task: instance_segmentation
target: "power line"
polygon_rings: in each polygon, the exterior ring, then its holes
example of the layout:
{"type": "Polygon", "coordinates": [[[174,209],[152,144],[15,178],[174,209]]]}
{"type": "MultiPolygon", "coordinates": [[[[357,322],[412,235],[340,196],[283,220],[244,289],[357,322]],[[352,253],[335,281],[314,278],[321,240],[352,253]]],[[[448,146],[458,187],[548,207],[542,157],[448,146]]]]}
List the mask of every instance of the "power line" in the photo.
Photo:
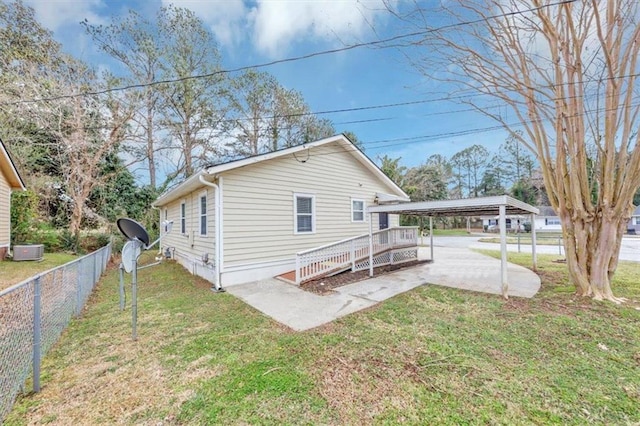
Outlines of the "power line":
{"type": "Polygon", "coordinates": [[[552,7],[573,3],[578,0],[563,0],[558,2],[540,6],[524,10],[520,10],[484,17],[478,19],[460,22],[429,29],[402,34],[379,40],[358,43],[340,48],[330,49],[258,64],[243,66],[231,69],[214,71],[210,73],[162,80],[146,83],[141,83],[93,91],[88,91],[72,94],[17,101],[4,105],[11,105],[42,102],[88,96],[92,96],[134,89],[138,89],[199,79],[210,78],[218,75],[268,67],[279,64],[299,61],[356,49],[364,47],[374,46],[391,47],[383,45],[399,40],[421,36],[463,26],[472,25],[497,19],[520,15],[552,7]]]}

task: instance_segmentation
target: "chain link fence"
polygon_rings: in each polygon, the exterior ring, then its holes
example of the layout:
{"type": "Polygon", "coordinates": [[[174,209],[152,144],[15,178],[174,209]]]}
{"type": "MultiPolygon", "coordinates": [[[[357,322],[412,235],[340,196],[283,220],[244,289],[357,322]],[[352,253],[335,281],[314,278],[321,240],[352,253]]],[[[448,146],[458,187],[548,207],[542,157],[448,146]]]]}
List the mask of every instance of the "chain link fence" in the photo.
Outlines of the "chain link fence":
{"type": "Polygon", "coordinates": [[[40,391],[40,366],[42,358],[58,339],[73,317],[79,315],[101,275],[105,270],[111,255],[112,243],[84,257],[35,276],[0,292],[0,424],[9,412],[18,393],[25,388],[25,382],[31,373],[33,377],[33,392],[40,391]]]}

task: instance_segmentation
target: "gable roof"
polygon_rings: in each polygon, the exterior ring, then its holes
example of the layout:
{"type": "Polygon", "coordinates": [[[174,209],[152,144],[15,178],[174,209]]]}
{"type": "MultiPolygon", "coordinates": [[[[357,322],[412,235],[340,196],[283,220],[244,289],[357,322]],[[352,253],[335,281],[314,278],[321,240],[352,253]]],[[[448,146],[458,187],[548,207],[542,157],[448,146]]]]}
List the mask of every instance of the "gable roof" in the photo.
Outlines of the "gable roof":
{"type": "Polygon", "coordinates": [[[233,170],[254,165],[262,162],[296,154],[303,151],[329,144],[335,143],[341,146],[345,152],[351,155],[389,188],[393,195],[399,199],[405,201],[409,201],[409,197],[399,186],[383,173],[381,169],[347,138],[342,133],[331,137],[293,147],[254,156],[221,164],[209,166],[193,175],[179,185],[160,196],[152,205],[155,206],[162,206],[195,190],[203,186],[201,181],[201,177],[206,179],[206,176],[215,176],[233,170]]]}
{"type": "Polygon", "coordinates": [[[15,166],[15,164],[1,139],[0,140],[0,172],[4,174],[12,190],[26,190],[25,185],[15,166]]]}

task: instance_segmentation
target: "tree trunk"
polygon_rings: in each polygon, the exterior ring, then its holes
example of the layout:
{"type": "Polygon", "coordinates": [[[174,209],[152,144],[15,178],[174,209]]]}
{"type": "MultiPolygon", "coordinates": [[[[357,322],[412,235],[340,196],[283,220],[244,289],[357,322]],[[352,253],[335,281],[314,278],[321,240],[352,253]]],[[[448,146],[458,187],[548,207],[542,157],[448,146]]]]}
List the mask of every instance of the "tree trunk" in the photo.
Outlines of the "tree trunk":
{"type": "Polygon", "coordinates": [[[146,95],[148,96],[147,102],[146,131],[147,135],[146,148],[146,155],[148,160],[150,185],[152,189],[156,189],[156,174],[155,161],[154,138],[153,107],[149,98],[150,95],[146,95]]]}
{"type": "Polygon", "coordinates": [[[580,217],[573,217],[567,212],[559,212],[562,221],[564,244],[570,280],[575,285],[577,296],[592,297],[597,300],[609,300],[618,303],[624,300],[614,296],[611,287],[611,280],[617,266],[622,236],[624,232],[628,218],[621,216],[616,218],[611,209],[603,210],[592,219],[580,217]]]}

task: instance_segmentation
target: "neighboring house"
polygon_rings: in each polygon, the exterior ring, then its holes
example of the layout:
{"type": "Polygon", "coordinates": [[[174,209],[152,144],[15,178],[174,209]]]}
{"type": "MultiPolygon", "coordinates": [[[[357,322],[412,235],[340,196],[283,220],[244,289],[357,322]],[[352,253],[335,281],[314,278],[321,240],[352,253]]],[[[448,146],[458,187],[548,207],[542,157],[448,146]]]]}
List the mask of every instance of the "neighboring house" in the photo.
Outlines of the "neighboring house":
{"type": "MultiPolygon", "coordinates": [[[[560,231],[561,227],[560,220],[551,206],[538,206],[540,213],[535,216],[535,221],[534,226],[537,231],[560,231]]],[[[525,223],[530,223],[530,218],[522,216],[506,216],[506,227],[508,232],[512,232],[517,230],[519,225],[522,231],[525,223]]],[[[482,217],[484,229],[490,231],[496,231],[499,229],[498,224],[498,216],[494,216],[490,217],[482,217]]]]}
{"type": "Polygon", "coordinates": [[[561,231],[561,223],[559,218],[554,210],[552,206],[538,206],[540,213],[535,218],[535,229],[538,231],[561,231]]]}
{"type": "Polygon", "coordinates": [[[627,226],[627,233],[632,234],[636,234],[636,235],[640,234],[640,206],[637,206],[632,214],[627,226]]]}
{"type": "MultiPolygon", "coordinates": [[[[523,216],[519,216],[507,215],[505,220],[507,232],[516,232],[517,230],[524,231],[524,223],[529,223],[530,219],[523,216]]],[[[490,232],[499,232],[499,216],[492,216],[490,217],[482,216],[483,229],[490,232]]]]}
{"type": "Polygon", "coordinates": [[[4,260],[10,249],[11,233],[11,192],[15,190],[25,190],[25,185],[16,168],[14,163],[9,154],[2,140],[0,140],[0,260],[4,260]]]}
{"type": "MultiPolygon", "coordinates": [[[[295,253],[369,232],[369,219],[365,211],[368,206],[378,203],[409,201],[409,197],[342,134],[319,141],[223,164],[207,167],[161,197],[152,204],[160,210],[160,220],[174,220],[173,229],[162,241],[162,250],[173,257],[190,271],[220,285],[232,285],[275,276],[295,269],[295,253]]],[[[398,215],[375,214],[373,218],[372,230],[398,225],[398,215]]]]}

